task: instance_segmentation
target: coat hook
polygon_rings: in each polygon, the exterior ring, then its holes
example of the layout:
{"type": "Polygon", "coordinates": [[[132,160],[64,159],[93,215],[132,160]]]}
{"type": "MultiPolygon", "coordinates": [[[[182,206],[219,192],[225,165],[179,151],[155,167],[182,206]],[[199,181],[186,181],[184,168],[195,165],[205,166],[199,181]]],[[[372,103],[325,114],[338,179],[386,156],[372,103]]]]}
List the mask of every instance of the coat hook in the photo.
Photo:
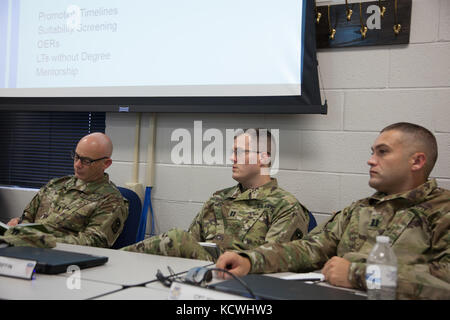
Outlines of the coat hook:
{"type": "Polygon", "coordinates": [[[380,14],[381,18],[383,18],[386,11],[386,7],[382,6],[381,4],[381,0],[379,0],[379,4],[380,14]]]}
{"type": "MultiPolygon", "coordinates": [[[[328,18],[329,34],[329,38],[330,40],[334,40],[336,32],[336,28],[333,28],[331,24],[330,6],[331,5],[328,5],[328,18]]],[[[337,20],[336,22],[336,27],[337,25],[337,20]]]]}
{"type": "Polygon", "coordinates": [[[320,18],[321,20],[322,13],[318,11],[316,3],[315,2],[315,7],[316,19],[316,23],[319,24],[320,22],[320,18]]]}
{"type": "Polygon", "coordinates": [[[394,27],[393,25],[394,34],[397,36],[401,31],[401,25],[402,24],[398,23],[398,0],[395,0],[394,11],[395,9],[395,18],[394,27]]]}
{"type": "Polygon", "coordinates": [[[363,21],[362,14],[362,4],[361,1],[359,6],[360,8],[360,22],[361,26],[360,31],[362,38],[365,39],[367,34],[368,30],[367,26],[365,26],[363,21]]]}
{"type": "MultiPolygon", "coordinates": [[[[348,2],[348,0],[344,1],[346,2],[346,16],[348,22],[349,20],[350,22],[351,18],[353,11],[350,7],[349,9],[348,2]]],[[[353,8],[353,3],[352,6],[353,8]]]]}

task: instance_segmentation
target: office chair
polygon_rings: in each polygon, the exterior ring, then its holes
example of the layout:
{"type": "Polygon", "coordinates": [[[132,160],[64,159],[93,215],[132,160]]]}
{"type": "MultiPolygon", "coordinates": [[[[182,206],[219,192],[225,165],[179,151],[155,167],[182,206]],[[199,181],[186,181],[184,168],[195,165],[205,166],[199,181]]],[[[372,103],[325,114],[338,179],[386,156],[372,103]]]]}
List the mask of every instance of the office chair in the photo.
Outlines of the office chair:
{"type": "Polygon", "coordinates": [[[142,205],[141,200],[137,194],[133,191],[129,189],[121,187],[117,187],[121,194],[125,198],[129,201],[129,213],[122,232],[112,247],[114,249],[118,249],[135,243],[138,231],[139,225],[142,209],[142,205]]]}
{"type": "Polygon", "coordinates": [[[309,232],[317,226],[317,223],[315,218],[312,214],[312,213],[308,211],[309,217],[310,218],[308,228],[308,232],[309,232]]]}

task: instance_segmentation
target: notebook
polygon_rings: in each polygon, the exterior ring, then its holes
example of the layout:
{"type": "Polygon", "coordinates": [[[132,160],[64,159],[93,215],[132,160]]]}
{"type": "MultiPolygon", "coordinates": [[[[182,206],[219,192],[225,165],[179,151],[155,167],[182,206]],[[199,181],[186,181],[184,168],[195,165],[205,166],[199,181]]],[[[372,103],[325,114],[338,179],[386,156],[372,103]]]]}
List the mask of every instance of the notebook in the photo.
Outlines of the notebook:
{"type": "MultiPolygon", "coordinates": [[[[273,277],[261,275],[250,274],[240,278],[252,291],[258,299],[269,300],[366,300],[367,296],[360,294],[336,288],[314,284],[309,284],[301,281],[285,280],[273,277]]],[[[207,287],[224,292],[236,294],[248,297],[251,297],[250,293],[242,284],[233,279],[210,285],[207,287]]]]}
{"type": "Polygon", "coordinates": [[[63,273],[67,272],[67,268],[72,265],[76,265],[81,269],[102,265],[108,261],[108,257],[91,255],[87,254],[64,251],[46,248],[39,248],[24,246],[12,246],[4,248],[0,248],[0,256],[37,261],[35,269],[35,273],[54,274],[63,273]]]}

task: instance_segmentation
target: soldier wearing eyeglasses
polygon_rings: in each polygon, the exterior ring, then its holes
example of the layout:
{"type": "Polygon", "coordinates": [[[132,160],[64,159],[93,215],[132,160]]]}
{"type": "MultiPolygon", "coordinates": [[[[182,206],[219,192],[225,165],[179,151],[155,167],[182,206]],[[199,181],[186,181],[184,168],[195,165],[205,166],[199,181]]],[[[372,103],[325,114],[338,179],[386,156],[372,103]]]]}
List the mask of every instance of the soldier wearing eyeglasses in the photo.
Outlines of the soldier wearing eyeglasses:
{"type": "Polygon", "coordinates": [[[13,245],[25,245],[48,246],[55,242],[59,242],[100,247],[111,247],[121,233],[128,214],[128,205],[105,171],[112,163],[111,155],[114,148],[109,137],[102,133],[92,133],[82,138],[78,143],[72,155],[74,162],[74,175],[54,179],[41,188],[25,209],[21,217],[12,219],[8,223],[9,227],[22,223],[38,223],[44,226],[48,233],[44,233],[28,228],[10,228],[1,239],[13,245]]]}
{"type": "Polygon", "coordinates": [[[232,178],[239,183],[235,186],[215,192],[194,219],[187,231],[176,228],[121,249],[127,251],[214,261],[216,257],[209,251],[200,245],[199,242],[216,243],[220,252],[231,249],[250,249],[265,243],[279,243],[302,238],[308,231],[309,217],[308,210],[291,194],[278,186],[277,179],[270,177],[271,154],[276,146],[272,143],[270,132],[266,130],[249,129],[235,138],[231,158],[232,164],[232,178]]]}

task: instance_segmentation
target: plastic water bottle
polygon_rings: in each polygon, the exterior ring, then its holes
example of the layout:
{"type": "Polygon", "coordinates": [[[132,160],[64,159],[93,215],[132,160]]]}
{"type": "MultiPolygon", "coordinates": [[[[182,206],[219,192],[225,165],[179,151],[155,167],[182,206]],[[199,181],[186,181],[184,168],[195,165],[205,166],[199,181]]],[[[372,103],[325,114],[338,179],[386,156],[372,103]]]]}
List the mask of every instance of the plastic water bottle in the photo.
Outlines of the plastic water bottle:
{"type": "Polygon", "coordinates": [[[377,236],[375,241],[377,241],[369,255],[367,260],[366,275],[366,280],[368,299],[371,300],[395,300],[397,283],[397,259],[389,243],[389,237],[383,236],[377,236]]]}

